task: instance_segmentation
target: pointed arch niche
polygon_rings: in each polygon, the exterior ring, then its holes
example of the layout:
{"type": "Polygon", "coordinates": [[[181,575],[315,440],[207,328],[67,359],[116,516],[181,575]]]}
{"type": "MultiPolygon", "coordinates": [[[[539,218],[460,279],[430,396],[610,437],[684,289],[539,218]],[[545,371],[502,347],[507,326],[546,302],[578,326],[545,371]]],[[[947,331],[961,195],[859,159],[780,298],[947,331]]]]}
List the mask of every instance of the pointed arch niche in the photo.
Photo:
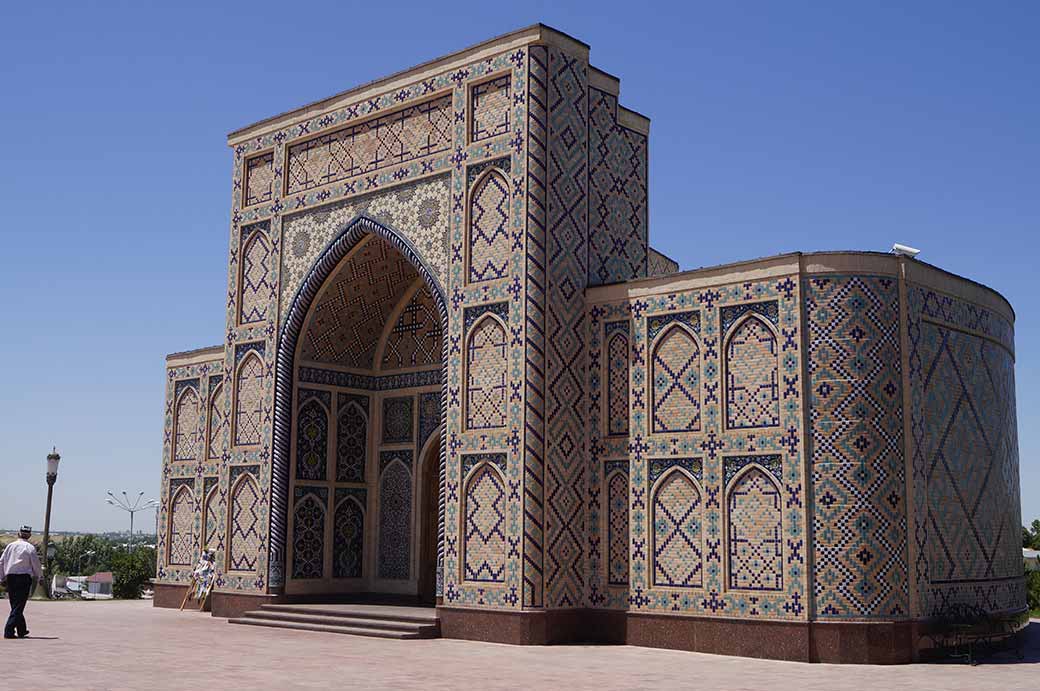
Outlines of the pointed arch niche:
{"type": "Polygon", "coordinates": [[[170,503],[168,534],[168,546],[167,563],[171,566],[189,566],[193,564],[194,556],[194,527],[195,505],[194,493],[189,483],[182,483],[175,490],[170,503]]]}
{"type": "Polygon", "coordinates": [[[508,366],[506,326],[498,316],[489,312],[477,318],[468,331],[466,342],[465,374],[466,378],[465,409],[466,428],[471,430],[505,428],[507,409],[507,380],[508,366]]]}
{"type": "Polygon", "coordinates": [[[272,251],[267,236],[268,222],[245,227],[242,232],[240,250],[241,263],[239,273],[239,307],[238,316],[240,325],[258,323],[266,320],[273,289],[270,280],[272,251]]]}
{"type": "Polygon", "coordinates": [[[663,330],[653,342],[651,347],[652,433],[696,432],[701,430],[701,349],[696,334],[684,324],[675,323],[663,330]]]}
{"type": "Polygon", "coordinates": [[[463,459],[464,468],[470,464],[464,485],[463,508],[463,581],[493,583],[505,583],[507,544],[505,535],[506,493],[504,476],[496,464],[505,464],[504,454],[489,454],[463,459]]]}
{"type": "Polygon", "coordinates": [[[508,226],[510,211],[510,185],[505,175],[498,168],[490,167],[475,179],[470,187],[469,196],[467,234],[467,281],[471,283],[504,278],[508,276],[511,248],[508,226]]]}
{"type": "Polygon", "coordinates": [[[725,348],[725,383],[726,429],[743,429],[763,427],[774,427],[779,425],[779,365],[778,336],[773,326],[757,314],[747,314],[732,325],[726,337],[725,348]]]}
{"type": "Polygon", "coordinates": [[[676,588],[702,588],[703,581],[703,493],[698,481],[687,469],[676,466],[664,471],[657,479],[652,488],[652,577],[654,586],[676,588]]]}
{"type": "Polygon", "coordinates": [[[201,438],[199,426],[199,395],[195,386],[190,385],[182,387],[175,406],[173,461],[194,461],[198,457],[201,438]]]}
{"type": "MultiPolygon", "coordinates": [[[[737,472],[728,483],[726,494],[726,530],[727,586],[731,589],[758,591],[779,591],[783,589],[783,563],[782,498],[779,486],[772,474],[757,463],[750,463],[737,472]]],[[[729,458],[725,463],[733,463],[729,458]]]]}
{"type": "MultiPolygon", "coordinates": [[[[420,550],[416,517],[431,490],[416,474],[415,456],[444,421],[440,401],[446,400],[444,369],[447,312],[443,289],[404,235],[363,215],[346,224],[317,258],[285,310],[275,358],[269,579],[271,592],[322,594],[365,592],[411,594],[419,588],[417,574],[425,573],[432,559],[420,550]],[[296,580],[294,493],[301,487],[320,487],[328,493],[323,538],[323,577],[296,580]],[[407,419],[393,417],[408,433],[396,436],[384,434],[388,417],[387,400],[409,401],[407,419]],[[303,472],[302,459],[326,449],[324,472],[303,472]],[[324,410],[328,425],[314,424],[321,418],[307,397],[329,398],[324,410]],[[432,411],[416,405],[432,394],[438,403],[432,411]],[[318,434],[306,434],[304,427],[325,431],[318,434]]],[[[438,434],[433,464],[434,574],[443,554],[444,434],[438,434]]]]}

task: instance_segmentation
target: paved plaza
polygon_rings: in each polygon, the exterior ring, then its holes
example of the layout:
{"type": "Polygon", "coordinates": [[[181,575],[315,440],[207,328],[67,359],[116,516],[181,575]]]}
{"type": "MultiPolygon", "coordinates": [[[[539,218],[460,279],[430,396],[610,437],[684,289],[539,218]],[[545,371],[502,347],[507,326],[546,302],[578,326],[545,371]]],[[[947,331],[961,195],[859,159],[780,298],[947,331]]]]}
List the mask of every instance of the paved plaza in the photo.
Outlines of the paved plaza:
{"type": "Polygon", "coordinates": [[[5,689],[232,689],[236,688],[483,689],[506,688],[547,689],[635,689],[666,688],[743,689],[894,689],[1036,689],[1040,684],[1040,620],[1031,624],[1025,662],[1002,655],[974,668],[960,663],[891,667],[845,666],[768,661],[622,646],[560,646],[537,648],[451,640],[394,641],[321,633],[299,632],[231,625],[202,613],[152,608],[148,601],[70,602],[33,602],[27,608],[32,638],[3,642],[5,689]]]}

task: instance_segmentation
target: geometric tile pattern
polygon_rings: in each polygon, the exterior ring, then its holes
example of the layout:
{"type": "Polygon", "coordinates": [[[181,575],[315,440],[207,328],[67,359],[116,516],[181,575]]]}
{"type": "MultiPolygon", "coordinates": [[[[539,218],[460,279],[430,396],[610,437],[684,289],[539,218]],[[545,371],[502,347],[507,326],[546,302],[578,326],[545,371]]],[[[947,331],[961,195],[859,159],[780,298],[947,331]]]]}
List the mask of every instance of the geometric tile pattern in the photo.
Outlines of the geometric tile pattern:
{"type": "MultiPolygon", "coordinates": [[[[592,305],[588,309],[593,321],[632,320],[630,433],[624,446],[608,438],[596,440],[592,452],[602,460],[627,456],[630,476],[631,569],[628,589],[590,588],[591,605],[656,613],[673,612],[704,616],[749,619],[804,620],[809,616],[805,501],[802,390],[800,284],[792,274],[735,283],[716,283],[592,305]],[[770,486],[779,489],[776,526],[782,558],[776,564],[781,570],[781,590],[748,590],[731,588],[727,539],[730,511],[724,456],[780,456],[779,472],[782,481],[770,486]],[[779,364],[780,423],[777,427],[734,430],[725,425],[725,335],[720,323],[724,306],[767,300],[776,304],[777,356],[779,364]],[[702,587],[679,589],[653,585],[654,525],[651,476],[662,478],[674,467],[662,463],[674,459],[697,479],[702,498],[702,587]],[[696,432],[652,432],[652,347],[672,328],[690,329],[700,346],[701,430],[696,432]],[[669,323],[659,317],[700,312],[697,320],[684,317],[669,323]],[[652,326],[658,337],[648,337],[652,326]]],[[[594,507],[600,490],[590,481],[589,505],[594,507]]],[[[729,485],[739,484],[743,475],[737,474],[729,485]]],[[[593,328],[590,339],[590,354],[595,346],[593,328]]],[[[590,535],[590,550],[597,546],[590,535]]]]}
{"type": "Polygon", "coordinates": [[[339,393],[337,400],[337,451],[336,482],[365,482],[365,463],[367,455],[367,419],[368,397],[339,393]]]}
{"type": "Polygon", "coordinates": [[[228,550],[228,569],[235,571],[255,571],[263,544],[261,533],[263,527],[261,522],[262,508],[262,496],[256,481],[251,474],[243,474],[232,488],[231,513],[231,527],[228,550]]]}
{"type": "Polygon", "coordinates": [[[470,192],[469,227],[469,281],[474,282],[498,279],[507,276],[512,242],[508,231],[510,204],[509,184],[502,172],[494,168],[479,179],[470,192]]]}
{"type": "Polygon", "coordinates": [[[329,428],[328,412],[317,399],[310,399],[299,409],[297,420],[296,478],[302,480],[325,480],[327,473],[327,463],[329,428]]]}
{"type": "Polygon", "coordinates": [[[510,81],[511,75],[507,73],[471,88],[471,110],[472,126],[471,141],[480,141],[510,132],[511,95],[510,90],[510,81]]]}
{"type": "Polygon", "coordinates": [[[1020,497],[1013,352],[1007,347],[1011,325],[995,312],[914,286],[910,287],[910,323],[914,489],[917,549],[916,582],[920,613],[928,617],[952,603],[969,603],[993,612],[1020,609],[1025,601],[1019,554],[1020,497]]]}
{"type": "Polygon", "coordinates": [[[264,365],[255,352],[250,352],[239,362],[236,380],[235,445],[254,445],[260,443],[263,414],[262,405],[265,388],[264,381],[264,365]]]}
{"type": "Polygon", "coordinates": [[[502,477],[491,464],[483,464],[476,469],[468,481],[465,494],[464,565],[464,580],[497,583],[504,583],[507,547],[505,533],[505,504],[506,494],[502,477]]]}
{"type": "Polygon", "coordinates": [[[647,275],[647,137],[617,124],[617,97],[594,88],[589,88],[588,127],[589,246],[588,285],[597,285],[641,278],[647,275]]]}
{"type": "Polygon", "coordinates": [[[452,110],[451,95],[405,108],[393,114],[337,130],[289,147],[287,154],[287,193],[293,194],[356,176],[372,173],[383,168],[445,151],[450,147],[452,110]]]}
{"type": "Polygon", "coordinates": [[[673,469],[658,485],[653,495],[654,585],[684,588],[701,588],[703,579],[702,510],[702,496],[693,481],[683,472],[673,469]]]}
{"type": "Polygon", "coordinates": [[[647,276],[652,277],[662,276],[678,272],[679,266],[677,262],[651,247],[649,250],[647,276]]]}
{"type": "Polygon", "coordinates": [[[728,524],[727,548],[729,560],[729,587],[736,589],[775,591],[783,589],[782,526],[782,497],[774,481],[755,466],[736,479],[727,494],[728,524]]]}
{"type": "Polygon", "coordinates": [[[419,394],[419,434],[417,442],[417,447],[420,451],[427,440],[435,431],[441,427],[441,393],[438,391],[419,394]]]}
{"type": "Polygon", "coordinates": [[[372,367],[376,348],[390,314],[408,289],[418,278],[418,272],[405,257],[382,238],[371,237],[338,268],[335,275],[318,297],[306,327],[300,357],[305,360],[368,369],[372,367]]]}
{"type": "Polygon", "coordinates": [[[437,365],[441,360],[441,323],[435,302],[426,285],[422,285],[405,307],[387,338],[381,360],[381,369],[385,371],[410,367],[437,365]]]}
{"type": "Polygon", "coordinates": [[[406,443],[412,441],[413,433],[413,424],[414,397],[409,396],[387,398],[383,399],[383,425],[382,442],[387,443],[406,443]]]}
{"type": "Polygon", "coordinates": [[[204,502],[203,517],[203,539],[202,544],[205,548],[218,549],[223,546],[219,544],[220,525],[222,512],[220,505],[220,491],[218,478],[206,478],[208,484],[211,480],[213,485],[206,491],[204,502]]]}
{"type": "Polygon", "coordinates": [[[296,500],[294,508],[292,577],[296,579],[321,579],[324,574],[324,546],[325,516],[328,488],[320,487],[303,487],[298,485],[293,489],[296,500]]]}
{"type": "Polygon", "coordinates": [[[194,555],[194,495],[188,485],[182,485],[175,495],[171,503],[169,535],[167,564],[171,565],[191,565],[194,555]]]}
{"type": "Polygon", "coordinates": [[[654,347],[652,360],[653,364],[653,432],[691,432],[700,430],[701,400],[700,373],[701,368],[699,348],[695,339],[684,327],[672,326],[664,334],[654,347]]]}
{"type": "Polygon", "coordinates": [[[613,585],[627,585],[629,581],[629,515],[628,504],[629,482],[628,475],[620,470],[610,475],[607,485],[607,495],[608,560],[608,584],[613,585]]]}
{"type": "Polygon", "coordinates": [[[759,317],[750,317],[743,321],[729,336],[726,348],[727,366],[726,395],[727,427],[731,429],[742,429],[775,426],[779,425],[779,393],[777,343],[775,334],[759,317]]]}
{"type": "Polygon", "coordinates": [[[240,296],[240,324],[247,324],[266,321],[268,306],[274,293],[274,289],[270,279],[272,259],[272,252],[267,239],[268,221],[243,228],[241,251],[242,262],[240,296]]]}
{"type": "Polygon", "coordinates": [[[225,388],[218,377],[211,379],[210,388],[210,401],[208,423],[208,458],[212,460],[220,459],[226,451],[228,427],[228,420],[225,412],[226,404],[225,388]]]}
{"type": "MultiPolygon", "coordinates": [[[[527,193],[523,201],[525,220],[523,236],[524,252],[520,266],[523,276],[523,296],[520,302],[524,315],[523,372],[523,474],[522,575],[520,604],[525,607],[544,607],[545,503],[545,347],[546,231],[548,223],[547,181],[548,115],[548,50],[546,46],[535,45],[527,49],[527,107],[518,123],[526,124],[527,144],[524,160],[526,173],[522,180],[527,193]]],[[[590,410],[593,419],[600,419],[602,412],[597,408],[590,410]]],[[[601,471],[596,467],[593,477],[598,480],[601,471]]]]}
{"type": "Polygon", "coordinates": [[[361,578],[363,571],[364,537],[364,510],[360,503],[353,498],[349,497],[340,501],[335,510],[333,530],[334,539],[333,548],[333,578],[361,578]]]}
{"type": "Polygon", "coordinates": [[[411,532],[412,479],[409,470],[401,459],[393,457],[382,471],[380,481],[380,513],[378,574],[380,579],[399,580],[408,580],[410,572],[411,532]]]}
{"type": "Polygon", "coordinates": [[[551,607],[579,607],[585,603],[586,564],[585,465],[585,421],[586,331],[583,292],[587,281],[589,204],[588,199],[588,64],[552,47],[549,52],[548,89],[549,148],[547,169],[548,221],[546,232],[546,333],[545,470],[545,603],[551,607]]]}
{"type": "Polygon", "coordinates": [[[629,427],[629,345],[628,322],[609,322],[605,327],[606,334],[607,382],[607,430],[609,435],[627,435],[629,427]]]}
{"type": "Polygon", "coordinates": [[[902,399],[903,395],[899,326],[899,293],[896,278],[880,276],[829,276],[810,278],[803,283],[809,346],[811,449],[813,492],[814,597],[819,618],[892,618],[909,614],[902,399]]]}
{"type": "Polygon", "coordinates": [[[448,176],[441,175],[398,186],[386,191],[354,197],[321,207],[315,211],[287,217],[283,222],[283,243],[279,290],[282,319],[286,318],[291,300],[318,257],[352,220],[363,214],[397,231],[411,243],[424,264],[437,278],[442,286],[446,286],[448,215],[450,209],[448,176]]]}
{"type": "Polygon", "coordinates": [[[466,366],[467,383],[466,392],[466,429],[489,429],[505,427],[508,364],[505,331],[496,317],[486,316],[471,329],[466,344],[467,359],[466,366]]]}
{"type": "Polygon", "coordinates": [[[274,152],[268,152],[263,154],[249,158],[245,163],[244,206],[249,206],[271,200],[273,191],[274,173],[274,152]]]}
{"type": "Polygon", "coordinates": [[[201,438],[199,427],[199,398],[195,387],[184,387],[176,407],[175,430],[174,459],[178,461],[196,460],[198,454],[201,438]]]}

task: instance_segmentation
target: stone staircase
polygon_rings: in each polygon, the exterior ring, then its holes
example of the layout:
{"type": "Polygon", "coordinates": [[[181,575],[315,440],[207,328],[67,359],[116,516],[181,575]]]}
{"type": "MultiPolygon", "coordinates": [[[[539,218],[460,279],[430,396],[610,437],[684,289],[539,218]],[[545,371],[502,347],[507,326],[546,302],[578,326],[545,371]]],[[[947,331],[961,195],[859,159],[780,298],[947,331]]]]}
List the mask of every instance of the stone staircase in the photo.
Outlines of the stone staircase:
{"type": "Polygon", "coordinates": [[[421,639],[438,638],[440,634],[439,619],[435,608],[380,605],[370,604],[262,604],[260,609],[244,613],[242,617],[228,619],[229,623],[249,625],[395,639],[421,639]]]}

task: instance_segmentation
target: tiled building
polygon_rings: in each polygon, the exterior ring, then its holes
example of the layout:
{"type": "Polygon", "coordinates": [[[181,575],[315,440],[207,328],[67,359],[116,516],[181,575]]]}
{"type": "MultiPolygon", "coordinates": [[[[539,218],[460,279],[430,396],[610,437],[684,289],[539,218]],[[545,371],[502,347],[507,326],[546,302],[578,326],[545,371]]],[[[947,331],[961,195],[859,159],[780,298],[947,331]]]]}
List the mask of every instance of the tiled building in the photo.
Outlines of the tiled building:
{"type": "Polygon", "coordinates": [[[215,546],[220,577],[211,604],[216,615],[232,615],[265,602],[366,593],[409,595],[437,605],[443,635],[522,643],[597,640],[805,660],[887,662],[913,658],[921,622],[959,601],[1006,613],[1026,605],[1018,548],[1020,517],[1014,385],[1013,310],[995,291],[921,262],[873,252],[794,254],[687,272],[648,245],[647,118],[619,105],[619,80],[589,64],[589,46],[540,24],[232,132],[234,165],[224,345],[168,356],[157,604],[177,602],[202,546],[215,546]]]}

